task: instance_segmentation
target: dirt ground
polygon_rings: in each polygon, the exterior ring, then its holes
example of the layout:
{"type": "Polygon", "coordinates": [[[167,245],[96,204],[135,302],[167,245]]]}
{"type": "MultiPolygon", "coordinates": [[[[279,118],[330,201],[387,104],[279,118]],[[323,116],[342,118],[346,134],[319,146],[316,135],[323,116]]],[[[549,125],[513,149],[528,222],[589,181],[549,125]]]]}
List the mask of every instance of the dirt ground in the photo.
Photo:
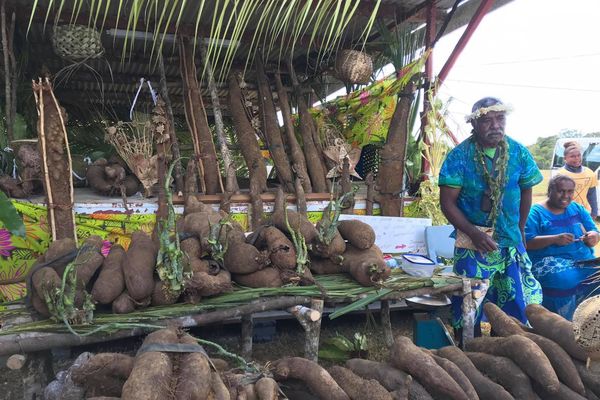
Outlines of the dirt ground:
{"type": "MultiPolygon", "coordinates": [[[[253,360],[262,365],[285,356],[303,356],[304,332],[295,319],[277,321],[273,336],[273,327],[258,325],[255,329],[255,340],[253,346],[253,360]]],[[[369,359],[384,360],[387,356],[387,349],[383,340],[378,311],[368,314],[357,314],[344,316],[332,321],[325,317],[322,324],[320,342],[339,333],[351,339],[355,332],[363,333],[368,337],[369,359]]],[[[121,352],[133,355],[142,342],[142,338],[132,338],[123,340],[67,349],[54,349],[53,354],[53,364],[54,372],[67,369],[78,355],[85,351],[96,352],[121,352]]],[[[228,325],[218,325],[192,329],[190,333],[197,337],[217,343],[230,352],[240,354],[240,324],[230,324],[228,325]]],[[[23,399],[22,375],[20,371],[13,371],[6,368],[3,359],[0,369],[0,400],[19,400],[23,399]]],[[[404,335],[412,338],[414,321],[413,312],[423,312],[418,310],[401,310],[391,312],[392,327],[394,335],[404,335]]],[[[435,311],[431,315],[441,317],[444,322],[448,322],[449,314],[447,307],[435,311]]],[[[204,346],[211,356],[220,357],[210,347],[204,346]]],[[[322,365],[328,365],[326,361],[322,365]]]]}

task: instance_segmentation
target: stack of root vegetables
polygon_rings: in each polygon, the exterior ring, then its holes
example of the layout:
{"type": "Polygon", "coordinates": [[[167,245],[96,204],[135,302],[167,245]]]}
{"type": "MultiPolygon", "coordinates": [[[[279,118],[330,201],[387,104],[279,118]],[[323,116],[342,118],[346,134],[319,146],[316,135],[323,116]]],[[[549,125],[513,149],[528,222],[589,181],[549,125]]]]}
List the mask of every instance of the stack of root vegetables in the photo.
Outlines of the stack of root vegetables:
{"type": "Polygon", "coordinates": [[[32,270],[31,300],[34,308],[46,318],[54,314],[48,308],[48,297],[61,288],[66,266],[72,262],[77,278],[75,305],[80,310],[88,292],[94,304],[111,308],[114,313],[127,313],[153,305],[167,305],[182,301],[198,304],[202,298],[232,291],[232,280],[245,287],[279,287],[285,284],[315,284],[312,273],[321,274],[348,272],[361,286],[373,286],[381,284],[391,273],[380,250],[375,244],[375,233],[369,225],[357,220],[334,221],[324,217],[315,227],[305,216],[285,208],[284,194],[279,192],[275,209],[269,222],[247,237],[240,225],[233,221],[222,211],[216,211],[192,197],[186,201],[183,217],[177,221],[177,229],[180,240],[182,279],[180,291],[172,291],[168,284],[160,279],[157,270],[158,244],[148,235],[142,231],[133,232],[128,250],[117,244],[113,244],[106,258],[101,255],[103,240],[97,236],[89,237],[78,251],[73,240],[64,239],[53,242],[44,256],[40,257],[32,270]]]}

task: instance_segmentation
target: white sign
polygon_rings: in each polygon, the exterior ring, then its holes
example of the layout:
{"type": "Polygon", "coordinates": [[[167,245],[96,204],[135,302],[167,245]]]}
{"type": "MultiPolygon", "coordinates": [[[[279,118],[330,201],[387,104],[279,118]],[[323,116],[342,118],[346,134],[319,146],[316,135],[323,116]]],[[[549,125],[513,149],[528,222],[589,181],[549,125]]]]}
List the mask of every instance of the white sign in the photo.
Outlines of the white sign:
{"type": "Polygon", "coordinates": [[[339,220],[347,220],[356,219],[368,224],[373,228],[376,234],[376,245],[379,246],[384,253],[413,253],[426,254],[425,227],[433,225],[431,219],[423,218],[414,218],[379,216],[369,216],[342,214],[339,220]]]}

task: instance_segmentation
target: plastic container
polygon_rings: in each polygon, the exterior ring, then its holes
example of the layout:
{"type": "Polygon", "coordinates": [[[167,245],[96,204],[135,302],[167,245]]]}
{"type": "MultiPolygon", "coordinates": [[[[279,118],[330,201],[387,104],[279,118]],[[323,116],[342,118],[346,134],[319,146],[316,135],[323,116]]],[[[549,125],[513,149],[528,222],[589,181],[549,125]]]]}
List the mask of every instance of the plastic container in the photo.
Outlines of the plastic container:
{"type": "Polygon", "coordinates": [[[408,274],[413,276],[422,277],[431,277],[433,274],[436,267],[438,267],[437,263],[425,256],[418,254],[412,254],[408,253],[402,255],[398,260],[402,269],[408,274]]]}

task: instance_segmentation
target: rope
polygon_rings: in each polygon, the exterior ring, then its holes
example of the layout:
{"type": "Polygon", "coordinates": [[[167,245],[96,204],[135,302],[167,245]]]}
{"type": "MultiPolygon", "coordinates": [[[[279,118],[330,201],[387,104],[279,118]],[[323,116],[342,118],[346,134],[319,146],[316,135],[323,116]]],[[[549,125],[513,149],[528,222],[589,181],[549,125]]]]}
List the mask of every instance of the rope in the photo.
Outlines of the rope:
{"type": "Polygon", "coordinates": [[[158,104],[157,103],[157,95],[151,84],[151,82],[142,77],[141,79],[140,77],[140,82],[132,103],[132,105],[130,109],[130,120],[134,121],[133,120],[133,112],[140,93],[143,87],[144,83],[147,83],[154,105],[158,104]]]}

